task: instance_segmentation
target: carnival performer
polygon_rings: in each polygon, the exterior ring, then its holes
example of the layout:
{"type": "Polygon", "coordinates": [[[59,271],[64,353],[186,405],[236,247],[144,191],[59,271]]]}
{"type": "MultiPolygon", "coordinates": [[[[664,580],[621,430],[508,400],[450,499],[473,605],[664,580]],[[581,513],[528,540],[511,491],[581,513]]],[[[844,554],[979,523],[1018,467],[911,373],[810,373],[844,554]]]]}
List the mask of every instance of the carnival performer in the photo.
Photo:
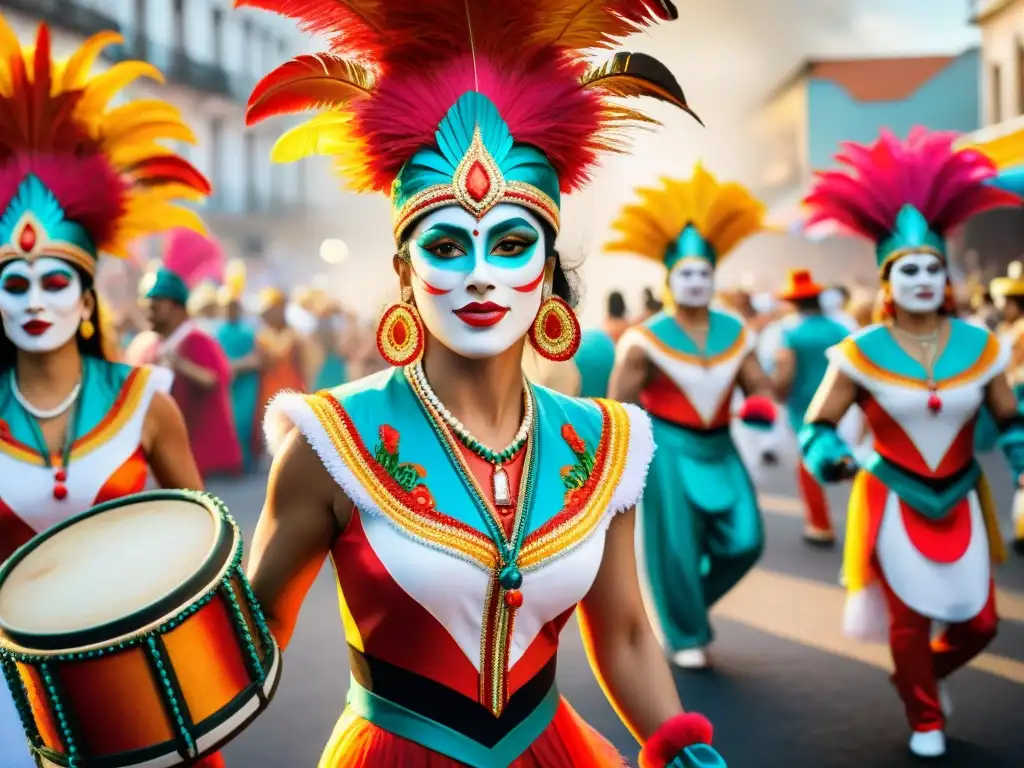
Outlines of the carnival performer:
{"type": "Polygon", "coordinates": [[[297,331],[288,324],[286,313],[289,298],[279,288],[264,288],[259,294],[259,312],[261,321],[256,338],[258,352],[261,362],[258,418],[261,422],[267,406],[282,391],[306,391],[308,387],[304,372],[307,367],[303,340],[297,331]]]}
{"type": "MultiPolygon", "coordinates": [[[[847,337],[850,333],[845,327],[825,314],[818,301],[826,288],[814,282],[809,269],[790,270],[785,288],[780,292],[779,299],[791,303],[797,314],[783,328],[780,346],[776,353],[773,375],[773,382],[777,396],[785,402],[788,418],[794,435],[798,434],[804,422],[805,413],[824,376],[828,362],[826,351],[847,337]]],[[[797,486],[805,509],[804,541],[814,546],[833,547],[836,541],[825,491],[802,462],[797,463],[797,486]]]]}
{"type": "Polygon", "coordinates": [[[844,631],[863,640],[888,636],[895,669],[892,679],[903,702],[912,733],[908,748],[919,757],[936,757],[944,754],[947,702],[941,682],[983,650],[996,634],[997,622],[992,567],[1006,556],[991,497],[973,450],[973,432],[980,406],[987,403],[1001,428],[1001,443],[1016,478],[1024,469],[1024,420],[1004,374],[1009,356],[991,331],[951,317],[953,294],[947,268],[945,236],[972,215],[995,207],[1020,205],[1019,198],[984,183],[996,173],[991,161],[975,150],[953,151],[951,135],[915,128],[904,142],[887,131],[871,146],[845,144],[837,159],[845,168],[821,174],[806,203],[812,212],[808,225],[829,221],[874,243],[884,296],[885,322],[865,328],[830,350],[829,371],[808,411],[800,439],[805,462],[819,480],[829,482],[848,477],[854,467],[848,446],[836,435],[836,424],[855,402],[863,409],[874,437],[874,450],[857,473],[850,499],[843,570],[848,595],[844,631]],[[946,628],[932,641],[932,622],[942,622],[946,628]]]}
{"type": "Polygon", "coordinates": [[[141,280],[140,287],[152,332],[135,338],[126,353],[126,359],[135,364],[161,364],[175,371],[175,381],[170,393],[183,414],[189,433],[191,447],[203,478],[239,475],[242,470],[242,456],[231,410],[230,390],[232,378],[231,366],[221,346],[190,317],[187,310],[191,287],[209,279],[220,280],[223,276],[224,264],[219,246],[207,237],[190,230],[176,229],[168,234],[162,266],[141,280]]]}
{"type": "Polygon", "coordinates": [[[259,405],[259,374],[261,363],[256,344],[255,326],[245,315],[242,303],[246,282],[246,266],[241,260],[233,260],[225,266],[225,280],[218,293],[218,298],[221,308],[222,320],[217,329],[216,339],[229,361],[232,374],[230,396],[235,428],[242,456],[242,466],[245,471],[252,471],[256,465],[256,457],[261,456],[262,432],[258,427],[259,405]]]}
{"type": "Polygon", "coordinates": [[[714,637],[707,612],[753,567],[763,548],[763,528],[754,488],[730,435],[731,403],[736,386],[755,396],[742,415],[772,423],[775,409],[766,397],[771,385],[755,357],[755,337],[734,314],[709,309],[714,297],[714,270],[738,243],[762,229],[764,206],[739,184],[721,184],[699,165],[689,181],[664,179],[659,187],[638,190],[641,201],[625,207],[613,227],[621,237],[607,246],[609,252],[628,252],[657,261],[666,267],[669,308],[626,332],[620,340],[608,395],[615,400],[639,403],[652,418],[655,442],[659,446],[649,473],[641,511],[642,554],[658,619],[674,664],[684,668],[702,668],[708,664],[705,650],[714,637]]]}
{"type": "MultiPolygon", "coordinates": [[[[143,490],[150,472],[162,487],[202,488],[181,415],[168,394],[172,377],[167,369],[133,368],[117,362],[117,344],[106,325],[93,283],[100,255],[126,258],[130,240],[172,226],[203,227],[194,213],[176,204],[178,199],[197,200],[210,193],[208,183],[188,162],[153,143],[154,139],[192,140],[191,134],[172,105],[156,101],[136,102],[112,109],[107,106],[119,90],[140,75],[160,80],[159,71],[141,62],[123,62],[94,77],[90,70],[103,48],[120,40],[113,32],[93,36],[65,62],[52,61],[50,30],[41,24],[32,46],[21,47],[6,20],[0,15],[0,237],[0,436],[0,563],[39,533],[98,503],[143,490]]],[[[0,764],[6,768],[37,766],[6,684],[0,682],[0,764]]]]}
{"type": "Polygon", "coordinates": [[[309,29],[335,40],[334,52],[296,58],[265,78],[249,100],[250,123],[285,110],[329,107],[311,122],[280,139],[275,157],[294,160],[316,148],[334,154],[362,190],[391,193],[401,300],[385,311],[378,329],[378,347],[394,368],[322,394],[280,396],[268,413],[268,438],[278,450],[250,561],[253,584],[278,640],[287,646],[304,595],[327,555],[334,557],[354,670],[346,709],[321,760],[321,767],[414,768],[560,768],[622,766],[617,751],[579,718],[556,690],[555,663],[559,633],[578,604],[591,660],[618,712],[644,746],[640,765],[678,768],[725,765],[711,745],[711,726],[701,715],[685,714],[643,609],[633,554],[633,510],[653,448],[648,421],[639,411],[616,403],[570,399],[524,380],[520,363],[527,338],[550,359],[569,359],[580,339],[569,284],[555,248],[561,193],[583,185],[599,151],[621,146],[616,130],[643,117],[609,102],[608,95],[650,95],[687,110],[680,86],[663,65],[643,54],[621,54],[599,69],[588,70],[581,53],[676,12],[668,3],[624,2],[591,4],[570,14],[560,0],[436,0],[306,5],[255,0],[248,4],[291,12],[309,29]]]}

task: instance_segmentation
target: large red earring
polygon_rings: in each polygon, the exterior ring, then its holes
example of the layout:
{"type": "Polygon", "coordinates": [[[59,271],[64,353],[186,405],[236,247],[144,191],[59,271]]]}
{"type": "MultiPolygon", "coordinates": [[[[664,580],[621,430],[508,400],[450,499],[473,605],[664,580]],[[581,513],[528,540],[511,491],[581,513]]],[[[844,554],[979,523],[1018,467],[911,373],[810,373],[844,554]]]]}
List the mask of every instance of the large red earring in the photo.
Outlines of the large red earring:
{"type": "Polygon", "coordinates": [[[394,367],[403,367],[419,361],[422,356],[425,344],[425,330],[417,308],[411,303],[412,295],[411,287],[403,288],[401,301],[390,305],[383,314],[377,326],[376,341],[378,352],[384,360],[394,367]]]}
{"type": "Polygon", "coordinates": [[[883,294],[882,313],[884,318],[889,319],[895,317],[895,304],[891,294],[891,289],[887,283],[883,288],[883,294]]]}
{"type": "Polygon", "coordinates": [[[569,304],[559,297],[552,296],[544,301],[528,333],[529,342],[544,359],[559,362],[571,359],[578,349],[581,341],[581,330],[577,317],[569,304]]]}

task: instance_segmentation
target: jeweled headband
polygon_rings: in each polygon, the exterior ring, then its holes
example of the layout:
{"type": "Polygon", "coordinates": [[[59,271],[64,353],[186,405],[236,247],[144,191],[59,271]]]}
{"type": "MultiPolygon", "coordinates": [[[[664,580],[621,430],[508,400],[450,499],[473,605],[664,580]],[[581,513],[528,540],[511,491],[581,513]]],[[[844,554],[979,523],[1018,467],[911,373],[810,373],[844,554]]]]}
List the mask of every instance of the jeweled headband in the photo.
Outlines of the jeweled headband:
{"type": "Polygon", "coordinates": [[[138,101],[110,109],[110,100],[133,80],[144,76],[160,80],[160,73],[147,63],[124,61],[93,77],[91,70],[102,49],[122,39],[114,32],[97,33],[63,63],[52,60],[48,26],[40,25],[33,46],[21,46],[5,19],[0,15],[0,40],[4,40],[0,61],[0,247],[0,263],[46,255],[64,259],[91,275],[100,252],[127,257],[129,244],[138,237],[180,226],[198,229],[204,227],[194,211],[176,205],[179,200],[197,200],[210,193],[207,181],[191,164],[156,143],[163,139],[194,142],[194,137],[172,105],[156,100],[138,101]]]}
{"type": "Polygon", "coordinates": [[[236,5],[271,10],[298,20],[305,30],[331,39],[331,52],[294,58],[266,76],[250,96],[246,122],[253,124],[273,115],[313,111],[320,114],[280,137],[271,158],[285,163],[316,154],[335,157],[337,168],[357,191],[390,194],[393,204],[395,241],[401,243],[412,223],[430,210],[457,204],[478,218],[503,201],[522,205],[558,231],[560,196],[585,184],[601,152],[625,150],[620,131],[626,126],[655,122],[641,113],[612,102],[611,97],[649,96],[690,111],[680,86],[661,62],[643,54],[619,53],[600,67],[588,67],[584,56],[654,22],[677,18],[676,8],[667,0],[610,0],[567,9],[564,0],[350,0],[342,4],[333,0],[237,0],[236,5]]]}

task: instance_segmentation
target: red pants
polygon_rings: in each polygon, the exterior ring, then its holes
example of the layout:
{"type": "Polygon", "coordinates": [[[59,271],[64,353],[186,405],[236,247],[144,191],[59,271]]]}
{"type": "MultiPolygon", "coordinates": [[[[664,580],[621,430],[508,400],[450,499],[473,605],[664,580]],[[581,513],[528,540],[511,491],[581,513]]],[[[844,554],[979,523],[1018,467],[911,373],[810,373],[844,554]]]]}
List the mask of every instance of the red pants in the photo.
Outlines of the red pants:
{"type": "Polygon", "coordinates": [[[996,635],[998,619],[995,607],[995,586],[991,584],[987,603],[978,615],[966,622],[950,625],[933,643],[931,639],[932,620],[913,611],[896,596],[885,582],[881,580],[890,618],[890,647],[895,669],[892,679],[904,704],[908,721],[913,731],[922,732],[943,729],[945,724],[938,693],[938,683],[980,654],[996,635]]]}
{"type": "Polygon", "coordinates": [[[813,475],[806,468],[801,461],[798,465],[797,481],[798,489],[804,505],[807,524],[814,529],[821,531],[833,532],[833,527],[830,519],[829,504],[824,490],[813,475]]]}

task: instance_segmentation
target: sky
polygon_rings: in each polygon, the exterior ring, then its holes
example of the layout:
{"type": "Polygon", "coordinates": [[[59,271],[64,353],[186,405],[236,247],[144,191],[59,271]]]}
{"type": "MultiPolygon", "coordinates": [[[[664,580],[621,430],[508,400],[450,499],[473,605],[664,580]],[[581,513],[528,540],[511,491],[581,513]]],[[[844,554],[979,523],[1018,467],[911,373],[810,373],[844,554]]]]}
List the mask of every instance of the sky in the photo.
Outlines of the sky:
{"type": "MultiPolygon", "coordinates": [[[[755,166],[746,124],[760,102],[806,58],[956,53],[979,43],[979,32],[968,23],[968,0],[676,0],[681,18],[627,40],[620,49],[652,53],[669,66],[707,127],[703,128],[672,108],[655,105],[648,110],[665,123],[661,129],[637,137],[631,155],[608,158],[597,172],[590,189],[563,200],[563,233],[558,246],[569,262],[583,262],[581,271],[586,287],[583,310],[585,322],[599,322],[603,311],[603,297],[627,278],[627,300],[635,305],[644,286],[661,284],[660,267],[627,257],[607,257],[599,252],[619,207],[631,199],[634,188],[665,174],[687,176],[699,159],[718,175],[744,180],[755,166]]],[[[349,243],[352,256],[332,274],[331,284],[347,283],[346,298],[368,313],[391,297],[393,282],[389,260],[379,256],[391,253],[387,206],[382,200],[347,200],[337,236],[349,243]],[[380,297],[366,291],[366,277],[382,286],[380,297]],[[352,281],[336,279],[350,274],[352,281]]]]}

